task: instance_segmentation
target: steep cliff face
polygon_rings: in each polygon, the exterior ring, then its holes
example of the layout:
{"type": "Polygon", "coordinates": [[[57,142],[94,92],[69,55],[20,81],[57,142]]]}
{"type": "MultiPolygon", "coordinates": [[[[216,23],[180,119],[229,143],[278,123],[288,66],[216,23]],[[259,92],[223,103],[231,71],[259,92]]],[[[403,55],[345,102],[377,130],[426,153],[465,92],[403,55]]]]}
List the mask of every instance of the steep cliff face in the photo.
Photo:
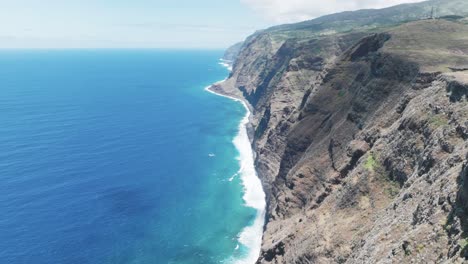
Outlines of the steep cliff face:
{"type": "Polygon", "coordinates": [[[268,214],[259,263],[447,263],[459,262],[468,257],[467,223],[468,211],[468,70],[468,26],[461,20],[454,22],[443,20],[421,20],[383,29],[363,30],[302,38],[278,39],[277,35],[267,31],[252,36],[243,45],[229,80],[215,89],[232,95],[244,97],[253,109],[252,127],[253,145],[257,154],[256,165],[268,196],[268,214]]]}
{"type": "MultiPolygon", "coordinates": [[[[316,83],[311,85],[311,92],[303,93],[307,98],[292,100],[287,105],[295,107],[288,118],[283,113],[278,122],[261,122],[256,127],[269,127],[270,133],[256,134],[257,165],[269,191],[269,218],[265,233],[261,262],[286,263],[329,263],[340,262],[359,263],[392,262],[396,261],[409,262],[413,257],[417,262],[452,260],[459,257],[458,247],[463,239],[451,237],[444,228],[453,206],[459,186],[457,182],[467,153],[466,138],[455,130],[462,131],[468,118],[466,100],[459,96],[447,95],[448,87],[456,86],[460,92],[467,88],[457,81],[439,72],[444,71],[451,65],[456,67],[468,62],[468,47],[463,41],[467,29],[463,26],[443,21],[424,21],[403,25],[387,32],[364,37],[325,67],[316,83]],[[433,60],[434,53],[444,55],[443,59],[433,60]],[[445,45],[434,46],[439,39],[445,39],[445,45]]],[[[261,120],[271,119],[271,104],[266,113],[261,120]]]]}
{"type": "Polygon", "coordinates": [[[239,42],[230,47],[226,50],[222,59],[225,61],[230,63],[233,64],[237,58],[242,47],[243,46],[243,42],[239,42]]]}

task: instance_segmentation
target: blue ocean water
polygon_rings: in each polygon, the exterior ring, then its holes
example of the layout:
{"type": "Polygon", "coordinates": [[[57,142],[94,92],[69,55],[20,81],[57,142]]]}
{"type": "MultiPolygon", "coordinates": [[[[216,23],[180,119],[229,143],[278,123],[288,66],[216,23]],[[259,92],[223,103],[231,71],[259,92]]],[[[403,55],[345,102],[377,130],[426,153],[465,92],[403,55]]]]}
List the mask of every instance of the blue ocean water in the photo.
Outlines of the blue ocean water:
{"type": "Polygon", "coordinates": [[[208,93],[204,89],[207,85],[227,77],[228,71],[217,63],[222,51],[119,50],[17,51],[0,51],[0,263],[68,264],[105,263],[219,263],[241,258],[248,253],[248,249],[239,244],[238,238],[242,230],[253,223],[257,214],[255,210],[244,205],[242,180],[236,174],[239,170],[238,152],[232,141],[239,131],[239,123],[246,113],[244,107],[237,102],[208,93]]]}

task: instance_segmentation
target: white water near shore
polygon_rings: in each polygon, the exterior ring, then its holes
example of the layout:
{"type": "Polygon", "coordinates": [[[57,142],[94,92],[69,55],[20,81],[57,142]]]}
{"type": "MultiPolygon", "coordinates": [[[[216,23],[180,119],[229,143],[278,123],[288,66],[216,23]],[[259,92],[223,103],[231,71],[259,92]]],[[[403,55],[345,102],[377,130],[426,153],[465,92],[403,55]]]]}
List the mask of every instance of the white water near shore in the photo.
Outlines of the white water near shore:
{"type": "MultiPolygon", "coordinates": [[[[253,224],[244,228],[239,235],[238,242],[248,249],[248,253],[240,259],[232,259],[227,261],[237,264],[252,264],[256,262],[260,254],[265,216],[266,204],[265,195],[261,181],[256,172],[254,164],[254,155],[248,135],[247,126],[248,126],[251,113],[246,103],[239,99],[214,92],[207,87],[206,90],[214,94],[225,97],[238,102],[242,103],[246,110],[246,114],[239,125],[239,131],[233,142],[239,153],[239,157],[238,157],[240,168],[238,175],[240,175],[244,189],[244,194],[243,198],[247,207],[254,208],[257,212],[253,224]]],[[[217,84],[224,82],[222,81],[217,84]]]]}
{"type": "Polygon", "coordinates": [[[225,59],[220,59],[220,60],[219,64],[224,67],[228,69],[230,71],[232,71],[233,67],[232,69],[232,61],[224,60],[225,59]]]}

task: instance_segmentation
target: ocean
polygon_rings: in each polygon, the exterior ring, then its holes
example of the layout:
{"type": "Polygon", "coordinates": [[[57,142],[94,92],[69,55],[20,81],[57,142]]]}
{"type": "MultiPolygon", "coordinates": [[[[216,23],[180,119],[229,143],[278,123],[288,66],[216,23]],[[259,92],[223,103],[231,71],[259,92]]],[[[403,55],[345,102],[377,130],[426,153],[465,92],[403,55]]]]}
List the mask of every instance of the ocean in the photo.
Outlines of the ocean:
{"type": "Polygon", "coordinates": [[[264,215],[264,195],[253,166],[253,157],[245,129],[248,112],[242,103],[207,92],[205,87],[228,76],[228,70],[218,63],[223,51],[131,50],[2,50],[0,57],[0,263],[68,264],[145,263],[253,263],[258,256],[264,215]]]}

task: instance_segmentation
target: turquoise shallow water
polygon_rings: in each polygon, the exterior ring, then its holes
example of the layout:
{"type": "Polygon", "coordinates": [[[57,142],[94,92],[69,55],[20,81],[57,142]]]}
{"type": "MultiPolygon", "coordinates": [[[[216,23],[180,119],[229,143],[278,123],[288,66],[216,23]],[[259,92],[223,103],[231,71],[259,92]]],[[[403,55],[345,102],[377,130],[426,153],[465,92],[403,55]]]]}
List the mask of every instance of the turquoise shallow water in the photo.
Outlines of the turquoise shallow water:
{"type": "Polygon", "coordinates": [[[245,114],[245,109],[237,102],[208,93],[203,89],[209,84],[225,78],[229,72],[218,64],[222,51],[195,51],[119,50],[107,51],[78,50],[74,51],[0,51],[0,58],[0,221],[0,258],[2,263],[216,263],[242,258],[249,250],[238,243],[238,238],[243,229],[255,220],[256,210],[244,206],[242,181],[239,176],[230,179],[239,170],[238,151],[232,143],[239,130],[239,123],[245,114]]]}

